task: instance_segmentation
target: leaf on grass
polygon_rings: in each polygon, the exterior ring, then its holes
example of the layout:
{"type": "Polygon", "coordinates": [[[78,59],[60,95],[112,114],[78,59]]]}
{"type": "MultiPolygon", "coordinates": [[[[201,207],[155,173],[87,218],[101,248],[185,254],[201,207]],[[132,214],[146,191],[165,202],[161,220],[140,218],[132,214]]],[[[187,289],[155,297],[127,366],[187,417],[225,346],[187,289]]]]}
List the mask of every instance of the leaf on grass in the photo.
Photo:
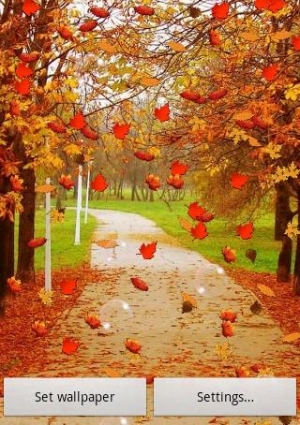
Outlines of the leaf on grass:
{"type": "Polygon", "coordinates": [[[283,337],[282,340],[284,342],[293,342],[299,339],[300,339],[300,332],[294,332],[289,334],[288,334],[283,337]]]}
{"type": "Polygon", "coordinates": [[[256,258],[257,254],[256,250],[251,249],[247,249],[245,253],[246,254],[244,255],[252,261],[252,263],[254,263],[256,258]]]}
{"type": "Polygon", "coordinates": [[[179,222],[182,228],[188,232],[190,232],[192,227],[194,226],[186,219],[184,218],[179,218],[179,222]]]}
{"type": "Polygon", "coordinates": [[[270,297],[274,297],[276,296],[274,292],[269,286],[262,284],[257,284],[257,288],[259,289],[261,293],[265,295],[270,297]]]}

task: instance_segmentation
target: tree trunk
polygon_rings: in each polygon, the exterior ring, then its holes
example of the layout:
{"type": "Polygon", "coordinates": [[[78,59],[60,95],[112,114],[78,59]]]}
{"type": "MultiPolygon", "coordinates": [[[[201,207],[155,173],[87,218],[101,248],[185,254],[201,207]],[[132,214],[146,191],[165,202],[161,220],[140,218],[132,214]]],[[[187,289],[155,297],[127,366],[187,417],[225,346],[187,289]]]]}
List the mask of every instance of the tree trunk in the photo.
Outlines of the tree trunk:
{"type": "Polygon", "coordinates": [[[285,234],[282,238],[282,244],[280,253],[278,258],[277,269],[277,281],[278,283],[283,282],[289,282],[290,280],[291,269],[292,255],[292,240],[286,235],[285,234]]]}
{"type": "Polygon", "coordinates": [[[7,278],[14,276],[14,223],[7,218],[0,220],[0,259],[1,257],[0,266],[0,315],[4,315],[5,305],[5,297],[7,285],[7,278]]]}
{"type": "Polygon", "coordinates": [[[285,183],[279,183],[275,185],[276,194],[275,207],[275,218],[274,239],[277,241],[281,241],[285,231],[287,222],[286,218],[291,212],[289,203],[290,195],[286,189],[285,183]]]}
{"type": "MultiPolygon", "coordinates": [[[[294,294],[300,296],[300,236],[298,233],[296,243],[296,252],[295,256],[294,273],[293,286],[294,294]]],[[[300,189],[298,189],[297,194],[298,205],[297,209],[298,217],[298,229],[300,232],[300,189]]]]}

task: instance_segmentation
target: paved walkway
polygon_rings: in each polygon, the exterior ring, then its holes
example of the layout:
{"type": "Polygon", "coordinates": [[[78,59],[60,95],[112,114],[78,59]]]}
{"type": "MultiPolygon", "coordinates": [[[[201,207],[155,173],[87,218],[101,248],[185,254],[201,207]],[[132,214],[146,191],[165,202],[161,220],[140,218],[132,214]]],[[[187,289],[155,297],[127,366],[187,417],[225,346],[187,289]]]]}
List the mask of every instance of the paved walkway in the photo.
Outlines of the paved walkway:
{"type": "MultiPolygon", "coordinates": [[[[261,363],[272,368],[275,376],[280,376],[283,367],[293,366],[300,353],[299,349],[281,343],[282,333],[266,313],[251,314],[250,307],[256,299],[252,293],[243,289],[228,278],[217,265],[213,265],[196,253],[182,248],[152,222],[138,215],[114,211],[90,210],[91,214],[98,218],[99,224],[94,240],[117,239],[118,247],[106,249],[93,242],[91,248],[91,265],[103,270],[105,278],[100,282],[93,282],[85,288],[75,308],[60,320],[47,339],[47,350],[50,355],[50,361],[42,372],[30,371],[27,376],[74,376],[83,377],[144,376],[148,374],[164,377],[235,377],[235,368],[261,363]],[[230,308],[239,314],[235,328],[235,336],[227,339],[222,336],[221,329],[220,310],[230,308]],[[80,346],[75,356],[67,356],[61,353],[61,340],[66,336],[72,336],[80,340],[80,346]],[[86,312],[96,313],[112,325],[110,329],[99,328],[94,330],[89,328],[84,321],[86,312]],[[146,260],[138,255],[140,244],[157,241],[157,251],[152,260],[146,260]],[[123,346],[125,338],[136,338],[142,344],[141,357],[128,354],[123,346]],[[197,307],[190,312],[182,313],[182,291],[196,298],[197,307]],[[136,275],[148,283],[148,292],[137,290],[129,280],[136,275]],[[230,352],[227,359],[218,354],[217,349],[230,352]],[[129,309],[121,309],[123,301],[129,305],[129,309]]],[[[213,418],[172,417],[166,418],[152,416],[153,386],[147,386],[148,416],[143,418],[127,418],[127,422],[117,418],[67,418],[0,418],[0,425],[131,425],[141,423],[152,425],[203,425],[213,418]]],[[[217,424],[248,425],[262,422],[263,418],[234,418],[219,418],[217,424]]],[[[272,424],[279,424],[278,418],[268,418],[272,424]]]]}

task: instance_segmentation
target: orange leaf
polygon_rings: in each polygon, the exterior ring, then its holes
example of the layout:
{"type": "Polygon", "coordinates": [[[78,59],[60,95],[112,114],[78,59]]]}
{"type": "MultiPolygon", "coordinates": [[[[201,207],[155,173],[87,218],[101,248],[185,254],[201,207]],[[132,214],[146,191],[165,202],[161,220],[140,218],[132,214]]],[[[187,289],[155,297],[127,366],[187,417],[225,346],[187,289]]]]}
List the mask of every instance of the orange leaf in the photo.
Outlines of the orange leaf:
{"type": "Polygon", "coordinates": [[[75,182],[72,179],[70,175],[66,175],[62,174],[59,179],[58,182],[64,189],[69,190],[75,186],[75,182]]]}
{"type": "Polygon", "coordinates": [[[149,6],[139,5],[141,6],[135,6],[134,8],[135,12],[141,15],[150,16],[152,16],[154,13],[155,12],[153,8],[149,6]]]}
{"type": "Polygon", "coordinates": [[[284,342],[293,342],[299,339],[300,339],[300,332],[294,332],[289,334],[288,334],[283,337],[282,340],[284,342]]]}
{"type": "Polygon", "coordinates": [[[179,162],[181,161],[175,160],[171,165],[171,173],[174,175],[179,174],[177,175],[182,175],[186,174],[186,173],[188,169],[188,165],[184,163],[179,162]]]}
{"type": "Polygon", "coordinates": [[[110,12],[108,10],[101,7],[98,7],[94,6],[90,8],[91,13],[93,14],[99,18],[106,18],[110,16],[110,12]]]}
{"type": "Polygon", "coordinates": [[[176,189],[181,189],[184,185],[184,181],[180,175],[178,174],[175,175],[171,174],[167,179],[167,184],[168,184],[176,189]]]}
{"type": "Polygon", "coordinates": [[[22,192],[20,191],[24,190],[23,184],[24,180],[19,178],[19,176],[17,175],[13,175],[11,176],[10,177],[10,183],[13,191],[18,192],[22,192]]]}
{"type": "Polygon", "coordinates": [[[93,329],[95,329],[99,327],[101,323],[100,319],[99,318],[96,314],[88,313],[85,318],[85,322],[93,329]]]}
{"type": "Polygon", "coordinates": [[[19,81],[16,81],[15,84],[15,89],[18,93],[22,95],[26,95],[30,93],[30,81],[27,79],[23,79],[19,81]]]}
{"type": "Polygon", "coordinates": [[[188,214],[193,220],[197,220],[207,211],[199,205],[198,202],[194,202],[190,204],[188,208],[188,214]]]}
{"type": "Polygon", "coordinates": [[[151,259],[153,258],[157,248],[157,242],[153,242],[148,244],[143,243],[140,247],[139,249],[140,253],[144,259],[151,259]]]}
{"type": "Polygon", "coordinates": [[[148,87],[152,87],[158,85],[160,82],[160,80],[156,78],[147,77],[143,77],[141,80],[141,84],[142,84],[148,87]]]}
{"type": "Polygon", "coordinates": [[[62,122],[60,121],[52,121],[47,124],[48,128],[49,128],[53,131],[57,133],[64,133],[66,132],[66,128],[62,122]]]}
{"type": "Polygon", "coordinates": [[[69,40],[74,41],[74,37],[72,32],[67,26],[61,25],[61,26],[57,28],[57,31],[62,38],[69,41],[69,40]]]}
{"type": "Polygon", "coordinates": [[[20,78],[28,77],[32,75],[33,74],[33,70],[27,66],[26,65],[24,62],[21,62],[17,67],[15,73],[16,71],[16,75],[20,78]]]}
{"type": "Polygon", "coordinates": [[[251,118],[256,127],[260,128],[261,129],[267,129],[268,127],[268,123],[267,123],[262,119],[256,115],[251,118]]]}
{"type": "Polygon", "coordinates": [[[190,232],[192,228],[192,224],[186,219],[185,218],[181,218],[180,217],[179,222],[182,228],[188,232],[190,232]]]}
{"type": "Polygon", "coordinates": [[[184,52],[186,49],[184,45],[180,43],[172,41],[168,41],[167,43],[171,49],[172,48],[174,51],[179,52],[184,52]]]}
{"type": "Polygon", "coordinates": [[[243,239],[250,239],[252,238],[252,234],[254,229],[253,227],[253,223],[245,223],[247,224],[237,226],[237,228],[236,230],[238,235],[243,239]]]}
{"type": "Polygon", "coordinates": [[[235,250],[232,249],[228,246],[226,246],[222,248],[222,253],[224,260],[228,263],[234,262],[236,259],[236,255],[235,250]]]}
{"type": "Polygon", "coordinates": [[[183,302],[187,302],[191,304],[192,307],[197,308],[197,300],[192,296],[184,292],[181,292],[182,300],[183,302]]]}
{"type": "Polygon", "coordinates": [[[104,177],[101,173],[99,173],[90,184],[91,189],[102,192],[103,191],[108,187],[108,183],[107,183],[105,178],[104,177]]]}
{"type": "Polygon", "coordinates": [[[98,138],[98,133],[90,128],[88,125],[86,125],[81,129],[81,133],[86,137],[92,140],[97,140],[98,138]]]}
{"type": "Polygon", "coordinates": [[[236,368],[236,371],[235,372],[237,377],[240,377],[244,378],[250,376],[250,372],[247,367],[243,366],[236,368]]]}
{"type": "Polygon", "coordinates": [[[82,32],[89,32],[93,30],[97,25],[97,21],[93,20],[90,20],[85,22],[79,26],[79,30],[82,32]]]}
{"type": "Polygon", "coordinates": [[[129,132],[130,126],[132,124],[121,124],[115,123],[113,127],[113,131],[116,138],[120,139],[124,139],[125,137],[129,132]]]}
{"type": "Polygon", "coordinates": [[[78,130],[80,130],[86,125],[84,117],[81,111],[77,112],[71,120],[70,119],[69,125],[78,130]]]}
{"type": "Polygon", "coordinates": [[[270,0],[269,10],[275,13],[282,9],[285,5],[285,4],[284,0],[270,0]]]}
{"type": "Polygon", "coordinates": [[[150,175],[146,176],[145,181],[148,185],[151,190],[155,191],[162,186],[161,185],[161,184],[158,176],[152,175],[154,174],[148,174],[150,175]]]}
{"type": "Polygon", "coordinates": [[[40,337],[44,337],[48,332],[48,330],[44,321],[40,320],[36,320],[32,325],[31,327],[34,332],[35,332],[36,336],[40,337]]]}
{"type": "Polygon", "coordinates": [[[141,160],[149,162],[153,160],[155,157],[154,155],[148,152],[144,151],[136,151],[134,154],[135,157],[141,160]]]}
{"type": "Polygon", "coordinates": [[[68,355],[72,354],[77,350],[79,346],[79,342],[69,337],[65,337],[63,340],[62,347],[62,351],[63,353],[68,355]]]}
{"type": "Polygon", "coordinates": [[[73,294],[76,287],[77,280],[75,279],[64,279],[64,280],[60,282],[60,286],[61,292],[65,295],[71,295],[73,294]]]}
{"type": "Polygon", "coordinates": [[[221,37],[219,33],[215,30],[210,30],[209,35],[209,40],[211,45],[213,46],[217,46],[221,45],[221,37]]]}
{"type": "Polygon", "coordinates": [[[245,185],[249,178],[248,176],[240,174],[236,172],[231,177],[231,183],[234,188],[241,190],[244,185],[245,185]]]}
{"type": "Polygon", "coordinates": [[[29,53],[22,53],[19,55],[19,59],[26,63],[30,63],[34,62],[39,59],[40,54],[37,52],[33,52],[29,53]]]}
{"type": "Polygon", "coordinates": [[[10,291],[15,294],[18,293],[20,293],[22,291],[21,280],[17,279],[13,276],[11,278],[7,278],[7,284],[10,291]]]}
{"type": "Polygon", "coordinates": [[[263,68],[262,73],[263,77],[268,81],[273,81],[275,78],[278,70],[278,66],[275,64],[271,65],[270,65],[263,68]]]}
{"type": "Polygon", "coordinates": [[[112,53],[112,54],[117,52],[117,50],[115,46],[103,40],[97,43],[97,47],[103,50],[108,53],[112,53]]]}
{"type": "Polygon", "coordinates": [[[161,121],[164,122],[164,121],[168,121],[170,118],[170,110],[169,105],[167,102],[166,104],[159,108],[155,108],[154,113],[155,117],[161,121]]]}
{"type": "Polygon", "coordinates": [[[222,329],[222,333],[224,337],[232,337],[234,334],[234,328],[231,322],[226,320],[224,320],[221,325],[222,329]]]}
{"type": "Polygon", "coordinates": [[[220,4],[215,4],[212,8],[212,14],[213,18],[221,20],[227,18],[229,11],[229,4],[225,2],[224,2],[220,4]]]}
{"type": "Polygon", "coordinates": [[[132,277],[131,280],[132,284],[137,288],[143,291],[148,291],[149,288],[148,287],[147,283],[138,277],[132,277]]]}
{"type": "Polygon", "coordinates": [[[236,120],[235,123],[240,127],[244,129],[253,129],[255,127],[255,123],[251,120],[246,121],[242,120],[236,120]]]}
{"type": "Polygon", "coordinates": [[[219,316],[222,320],[227,321],[229,321],[233,323],[236,321],[237,315],[233,310],[229,309],[227,310],[223,310],[221,311],[219,316]]]}
{"type": "Polygon", "coordinates": [[[105,239],[95,242],[98,245],[106,249],[113,248],[114,248],[119,245],[118,244],[116,240],[109,239],[105,239]]]}
{"type": "Polygon", "coordinates": [[[18,102],[14,100],[12,100],[10,104],[10,114],[13,116],[19,116],[21,112],[20,107],[18,102]]]}
{"type": "Polygon", "coordinates": [[[47,241],[46,238],[42,237],[38,237],[40,238],[34,238],[29,241],[27,245],[28,247],[32,248],[36,248],[44,245],[46,242],[47,241]]]}
{"type": "Polygon", "coordinates": [[[28,16],[30,16],[38,11],[41,7],[41,6],[36,3],[32,0],[24,0],[22,9],[24,13],[28,16]]]}
{"type": "Polygon", "coordinates": [[[194,237],[194,238],[202,240],[203,239],[208,236],[207,229],[206,231],[206,227],[202,222],[198,222],[195,227],[191,228],[191,233],[194,237]]]}
{"type": "Polygon", "coordinates": [[[55,189],[56,191],[56,186],[50,184],[46,184],[44,185],[40,185],[35,188],[35,191],[41,193],[50,193],[54,191],[55,189]]]}
{"type": "Polygon", "coordinates": [[[218,90],[217,90],[209,94],[208,98],[211,100],[218,100],[222,98],[228,93],[226,89],[220,89],[218,90]]]}
{"type": "Polygon", "coordinates": [[[266,285],[262,284],[258,284],[257,287],[260,291],[262,293],[265,295],[272,297],[275,297],[275,293],[274,292],[271,288],[266,285]]]}

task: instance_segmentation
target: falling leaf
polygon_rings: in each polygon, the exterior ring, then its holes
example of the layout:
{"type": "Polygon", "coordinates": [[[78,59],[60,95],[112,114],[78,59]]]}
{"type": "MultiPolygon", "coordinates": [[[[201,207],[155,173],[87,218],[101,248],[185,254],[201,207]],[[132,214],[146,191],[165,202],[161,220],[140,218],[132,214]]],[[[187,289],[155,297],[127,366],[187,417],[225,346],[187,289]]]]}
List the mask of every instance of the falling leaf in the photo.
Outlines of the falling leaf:
{"type": "Polygon", "coordinates": [[[250,312],[251,310],[252,314],[258,314],[262,311],[262,307],[260,303],[256,300],[250,307],[250,312]]]}
{"type": "Polygon", "coordinates": [[[30,92],[30,81],[27,79],[23,79],[19,81],[16,81],[15,84],[15,89],[19,94],[24,95],[28,95],[30,92]]]}
{"type": "Polygon", "coordinates": [[[57,28],[57,31],[62,38],[68,41],[74,41],[74,37],[73,33],[67,26],[63,25],[61,25],[61,26],[57,28]]]}
{"type": "Polygon", "coordinates": [[[293,237],[299,235],[300,233],[300,232],[297,227],[298,226],[294,226],[291,221],[289,223],[288,221],[287,227],[284,233],[286,235],[291,239],[293,239],[293,237]]]}
{"type": "Polygon", "coordinates": [[[62,122],[57,120],[56,121],[52,121],[47,124],[48,128],[49,128],[53,131],[57,133],[64,133],[66,132],[66,128],[62,122]]]}
{"type": "Polygon", "coordinates": [[[77,281],[76,279],[64,279],[64,280],[60,282],[60,287],[62,294],[67,295],[71,295],[73,294],[76,287],[77,281]]]}
{"type": "Polygon", "coordinates": [[[227,310],[223,310],[221,311],[219,316],[222,320],[229,321],[233,323],[236,321],[237,317],[237,315],[233,310],[229,309],[227,310]]]}
{"type": "Polygon", "coordinates": [[[168,41],[167,43],[171,49],[172,49],[176,52],[182,52],[186,51],[186,47],[182,44],[174,41],[168,41]]]}
{"type": "Polygon", "coordinates": [[[145,181],[148,185],[151,190],[156,191],[159,187],[160,189],[161,185],[159,177],[154,175],[155,174],[148,174],[150,175],[146,176],[145,181]]]}
{"type": "Polygon", "coordinates": [[[153,87],[159,85],[161,81],[159,79],[155,78],[147,77],[143,77],[141,80],[141,84],[142,84],[148,87],[153,87]]]}
{"type": "Polygon", "coordinates": [[[20,107],[19,103],[15,100],[12,100],[10,104],[10,114],[13,116],[19,116],[21,113],[20,107]]]}
{"type": "Polygon", "coordinates": [[[202,222],[198,222],[195,227],[191,228],[190,234],[191,233],[194,237],[195,239],[199,239],[201,240],[208,236],[207,230],[205,226],[202,222]]]}
{"type": "Polygon", "coordinates": [[[134,8],[135,12],[141,15],[150,16],[152,16],[155,12],[154,8],[153,8],[149,6],[144,5],[140,5],[138,6],[134,6],[134,8]]]}
{"type": "Polygon", "coordinates": [[[101,18],[106,18],[110,16],[110,12],[106,9],[102,8],[103,7],[91,6],[90,9],[91,13],[95,15],[96,17],[101,18]]]}
{"type": "Polygon", "coordinates": [[[89,32],[96,28],[97,24],[97,21],[93,20],[88,20],[79,26],[79,30],[84,33],[87,32],[89,32]]]}
{"type": "Polygon", "coordinates": [[[235,250],[232,249],[228,246],[226,246],[222,248],[222,253],[224,260],[228,263],[234,262],[236,259],[236,254],[235,250]]]}
{"type": "Polygon", "coordinates": [[[46,328],[46,323],[42,320],[36,320],[32,325],[31,327],[34,332],[35,332],[36,336],[41,337],[43,337],[47,335],[48,331],[47,326],[46,328]]]}
{"type": "Polygon", "coordinates": [[[253,223],[247,223],[242,225],[237,226],[237,230],[236,228],[237,233],[243,240],[250,239],[252,238],[253,229],[254,231],[253,223]]]}
{"type": "Polygon", "coordinates": [[[231,321],[224,320],[221,325],[222,331],[222,335],[227,338],[230,337],[234,336],[234,328],[231,322],[231,321]]]}
{"type": "Polygon", "coordinates": [[[107,249],[110,248],[114,248],[119,245],[118,244],[116,240],[110,239],[105,239],[95,242],[95,243],[100,246],[107,249]]]}
{"type": "Polygon", "coordinates": [[[221,45],[221,37],[219,33],[215,30],[210,30],[209,35],[209,40],[211,45],[213,46],[217,46],[221,45]]]}
{"type": "Polygon", "coordinates": [[[182,228],[188,232],[190,232],[192,227],[194,226],[186,219],[184,218],[179,218],[179,222],[182,228]]]}
{"type": "Polygon", "coordinates": [[[184,163],[177,160],[171,164],[171,173],[174,175],[182,175],[186,174],[186,173],[188,169],[188,165],[184,163]]]}
{"type": "Polygon", "coordinates": [[[18,192],[22,192],[20,191],[24,190],[23,184],[24,180],[20,178],[19,177],[18,175],[14,175],[10,177],[10,183],[13,191],[18,192]]]}
{"type": "Polygon", "coordinates": [[[274,13],[275,13],[282,9],[285,5],[285,1],[283,0],[270,0],[269,9],[271,11],[274,13]]]}
{"type": "Polygon", "coordinates": [[[219,4],[215,4],[212,8],[212,10],[211,10],[213,18],[221,20],[227,18],[229,11],[229,4],[225,2],[223,2],[219,4]]]}
{"type": "Polygon", "coordinates": [[[22,53],[19,55],[19,59],[26,63],[32,63],[38,60],[40,56],[40,54],[41,53],[33,51],[35,52],[26,53],[22,53]]]}
{"type": "Polygon", "coordinates": [[[62,346],[62,352],[67,355],[71,355],[72,354],[77,350],[79,346],[79,342],[70,337],[66,337],[63,339],[62,346]]]}
{"type": "Polygon", "coordinates": [[[254,263],[256,258],[257,254],[256,250],[251,249],[247,249],[245,253],[246,254],[244,255],[252,261],[252,263],[254,263]]]}
{"type": "Polygon", "coordinates": [[[240,37],[247,41],[254,42],[258,40],[259,39],[259,35],[255,32],[243,32],[239,33],[239,35],[240,37]]]}
{"type": "Polygon", "coordinates": [[[75,182],[74,181],[71,177],[71,175],[66,175],[62,174],[59,179],[58,182],[64,189],[69,190],[75,186],[75,182]]]}
{"type": "Polygon", "coordinates": [[[108,182],[107,184],[105,177],[100,173],[91,181],[90,185],[91,189],[101,192],[106,190],[108,186],[108,182]]]}
{"type": "Polygon", "coordinates": [[[46,288],[41,288],[39,292],[38,291],[38,295],[44,305],[50,305],[52,304],[53,292],[54,291],[48,290],[44,289],[46,288]]]}
{"type": "Polygon", "coordinates": [[[15,278],[15,276],[11,276],[13,277],[7,278],[7,284],[10,291],[10,292],[15,293],[13,294],[19,293],[22,291],[21,280],[15,278]]]}
{"type": "Polygon", "coordinates": [[[132,277],[131,280],[132,284],[137,288],[143,291],[148,291],[149,288],[148,287],[147,283],[145,281],[138,277],[132,277]]]}
{"type": "Polygon", "coordinates": [[[176,174],[177,175],[170,175],[167,179],[167,183],[176,189],[180,189],[182,188],[184,184],[184,180],[182,179],[180,175],[176,174]]]}
{"type": "Polygon", "coordinates": [[[279,41],[284,40],[289,38],[292,34],[290,31],[282,30],[271,34],[270,35],[271,39],[277,41],[279,41]]]}
{"type": "Polygon", "coordinates": [[[225,89],[220,89],[215,91],[214,91],[209,94],[208,98],[211,100],[218,100],[224,97],[229,92],[225,89]]]}
{"type": "Polygon", "coordinates": [[[99,136],[97,132],[93,130],[87,125],[86,125],[81,129],[81,133],[86,137],[92,140],[97,140],[99,136]]]}
{"type": "Polygon", "coordinates": [[[17,67],[15,72],[19,79],[26,77],[24,78],[31,76],[33,74],[33,70],[29,67],[23,62],[21,62],[17,67]]]}
{"type": "Polygon", "coordinates": [[[162,106],[159,108],[155,108],[154,113],[155,117],[161,121],[162,122],[168,121],[170,118],[170,110],[169,105],[167,102],[166,104],[162,106]]]}
{"type": "Polygon", "coordinates": [[[214,215],[213,213],[205,212],[205,213],[198,217],[197,219],[202,222],[209,222],[214,219],[214,215]]]}
{"type": "Polygon", "coordinates": [[[187,301],[183,301],[182,306],[182,314],[188,313],[192,311],[193,310],[193,306],[191,302],[187,301]]]}
{"type": "Polygon", "coordinates": [[[126,348],[126,349],[135,354],[139,353],[142,347],[140,343],[136,340],[135,339],[127,338],[124,343],[126,348]]]}
{"type": "Polygon", "coordinates": [[[241,190],[242,188],[247,182],[249,178],[248,176],[240,174],[236,172],[231,176],[231,183],[234,188],[241,190]]]}
{"type": "Polygon", "coordinates": [[[69,125],[78,130],[81,130],[86,124],[84,117],[81,111],[78,111],[71,120],[70,119],[69,125]]]}
{"type": "Polygon", "coordinates": [[[198,8],[193,6],[190,6],[188,9],[190,16],[195,19],[201,15],[201,9],[198,8]]]}
{"type": "Polygon", "coordinates": [[[275,64],[271,65],[270,65],[263,68],[262,73],[263,77],[268,81],[273,81],[276,77],[278,70],[278,66],[275,64]]]}
{"type": "Polygon", "coordinates": [[[34,238],[30,240],[27,244],[28,247],[32,248],[36,248],[42,246],[46,243],[47,239],[44,237],[37,237],[39,238],[34,238]]]}
{"type": "Polygon", "coordinates": [[[87,315],[85,317],[85,322],[93,329],[94,329],[98,328],[101,324],[101,322],[99,318],[96,314],[91,313],[87,313],[87,315]]]}
{"type": "Polygon", "coordinates": [[[300,332],[294,332],[289,334],[288,334],[283,337],[282,340],[284,342],[293,342],[299,339],[300,339],[300,332]]]}
{"type": "Polygon", "coordinates": [[[141,151],[136,151],[134,154],[135,157],[141,160],[149,162],[153,160],[155,158],[154,154],[150,153],[151,152],[141,151]]]}
{"type": "Polygon", "coordinates": [[[153,258],[157,248],[157,242],[153,242],[148,244],[143,243],[140,247],[139,249],[140,253],[144,259],[151,259],[153,258]]]}
{"type": "Polygon", "coordinates": [[[117,50],[115,46],[103,40],[97,43],[97,47],[105,51],[105,52],[113,54],[117,52],[117,50]]]}
{"type": "Polygon", "coordinates": [[[188,208],[188,215],[194,220],[198,220],[205,212],[206,214],[206,210],[199,205],[198,202],[194,202],[190,204],[188,208]]]}
{"type": "Polygon", "coordinates": [[[250,376],[250,372],[248,368],[245,366],[241,366],[237,368],[236,367],[235,373],[237,377],[241,378],[245,378],[250,376]]]}
{"type": "Polygon", "coordinates": [[[116,138],[123,140],[129,132],[130,128],[130,124],[121,124],[115,123],[113,127],[113,132],[116,138]]]}
{"type": "Polygon", "coordinates": [[[41,6],[37,4],[37,3],[32,0],[24,0],[22,9],[24,13],[28,16],[30,16],[38,11],[41,7],[41,6]]]}
{"type": "Polygon", "coordinates": [[[196,299],[192,296],[185,292],[181,292],[182,300],[184,302],[188,302],[194,307],[192,308],[197,308],[198,304],[196,299]]]}
{"type": "Polygon", "coordinates": [[[39,193],[50,193],[55,191],[56,190],[56,186],[50,184],[46,184],[44,185],[40,185],[35,188],[35,191],[39,193]]]}
{"type": "Polygon", "coordinates": [[[262,284],[257,284],[257,288],[259,289],[261,293],[265,295],[270,297],[274,297],[276,296],[274,292],[269,286],[262,284]]]}

